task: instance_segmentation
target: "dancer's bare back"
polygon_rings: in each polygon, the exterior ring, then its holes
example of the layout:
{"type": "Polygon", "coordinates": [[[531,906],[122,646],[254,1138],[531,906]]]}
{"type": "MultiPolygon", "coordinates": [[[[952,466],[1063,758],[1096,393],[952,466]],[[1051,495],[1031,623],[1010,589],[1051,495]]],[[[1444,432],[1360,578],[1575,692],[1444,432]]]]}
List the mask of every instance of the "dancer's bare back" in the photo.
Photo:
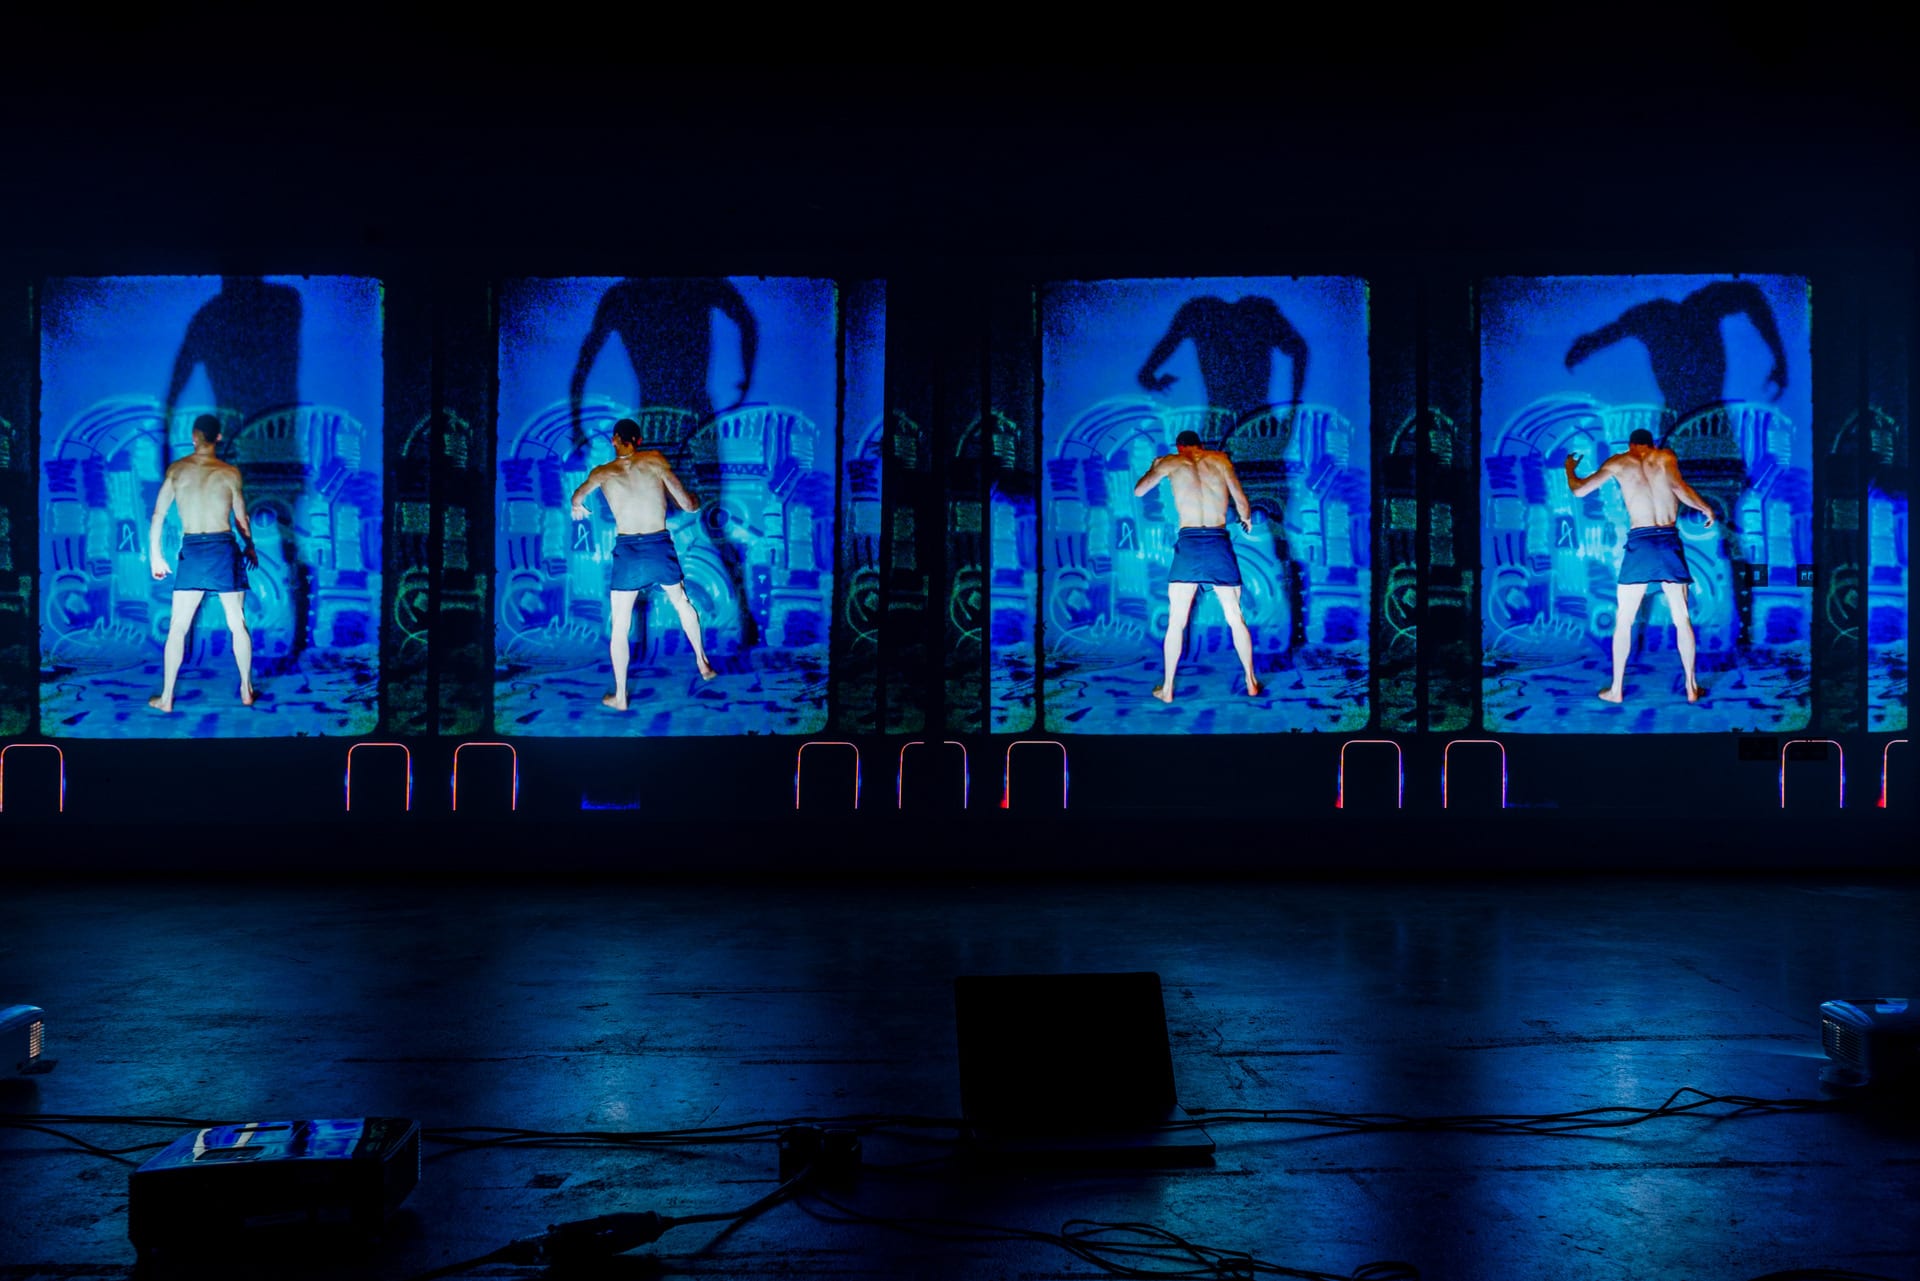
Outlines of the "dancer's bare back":
{"type": "MultiPolygon", "coordinates": [[[[149,536],[151,571],[156,581],[172,573],[160,544],[162,524],[169,505],[178,507],[183,535],[228,535],[236,525],[242,537],[244,558],[249,567],[258,567],[240,469],[219,459],[208,449],[199,449],[169,465],[154,507],[149,536]]],[[[149,706],[162,713],[174,712],[174,683],[184,655],[185,640],[202,596],[196,589],[185,596],[192,603],[183,609],[176,604],[163,654],[164,685],[162,693],[148,699],[149,706]]],[[[252,707],[257,699],[251,678],[251,639],[246,626],[239,591],[219,593],[233,642],[233,651],[240,674],[240,702],[252,707]]]]}
{"type": "Polygon", "coordinates": [[[1249,505],[1230,458],[1223,452],[1190,448],[1181,452],[1159,458],[1136,486],[1136,494],[1142,494],[1164,480],[1171,490],[1181,527],[1221,528],[1225,525],[1230,502],[1247,519],[1249,505]]]}
{"type": "Polygon", "coordinates": [[[1573,475],[1580,456],[1569,456],[1567,466],[1574,496],[1584,496],[1599,488],[1608,478],[1618,482],[1632,527],[1670,527],[1676,524],[1682,503],[1704,514],[1710,528],[1714,519],[1711,509],[1683,478],[1677,456],[1672,450],[1637,445],[1626,452],[1608,457],[1592,475],[1582,480],[1573,475]]]}
{"type": "Polygon", "coordinates": [[[189,535],[230,532],[229,517],[237,514],[244,522],[246,514],[242,478],[238,468],[216,458],[193,454],[177,460],[168,467],[157,509],[163,514],[169,499],[178,507],[183,534],[189,535]]]}
{"type": "Polygon", "coordinates": [[[644,449],[596,466],[574,498],[575,518],[585,517],[583,499],[597,488],[604,493],[620,534],[646,534],[665,530],[668,497],[683,511],[697,511],[698,505],[661,452],[644,449]]]}

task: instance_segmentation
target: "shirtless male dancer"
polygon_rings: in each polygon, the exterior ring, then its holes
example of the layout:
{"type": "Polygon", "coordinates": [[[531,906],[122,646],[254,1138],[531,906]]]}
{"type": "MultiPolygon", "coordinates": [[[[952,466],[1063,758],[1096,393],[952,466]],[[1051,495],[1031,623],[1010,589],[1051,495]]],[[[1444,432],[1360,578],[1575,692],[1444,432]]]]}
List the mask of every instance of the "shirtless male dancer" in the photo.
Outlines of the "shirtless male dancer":
{"type": "Polygon", "coordinates": [[[1184,641],[1184,633],[1198,587],[1203,584],[1213,587],[1230,629],[1249,695],[1263,692],[1254,672],[1252,640],[1240,607],[1241,578],[1225,523],[1229,499],[1235,506],[1241,526],[1251,533],[1251,507],[1227,454],[1203,448],[1196,432],[1183,430],[1176,439],[1176,453],[1159,458],[1134,486],[1134,496],[1143,497],[1164,479],[1170,483],[1180,524],[1169,575],[1169,621],[1163,646],[1165,682],[1151,693],[1164,703],[1173,703],[1175,671],[1184,641]]]}
{"type": "Polygon", "coordinates": [[[1688,610],[1688,586],[1692,580],[1676,524],[1681,503],[1703,514],[1710,529],[1716,520],[1709,506],[1682,477],[1675,452],[1655,446],[1651,431],[1639,429],[1631,433],[1628,451],[1608,458],[1587,478],[1577,476],[1578,454],[1565,458],[1566,481],[1575,497],[1583,497],[1600,488],[1608,478],[1618,482],[1632,523],[1617,579],[1617,608],[1612,645],[1613,673],[1611,685],[1598,693],[1600,700],[1621,704],[1625,669],[1632,646],[1632,628],[1648,583],[1660,583],[1671,613],[1690,703],[1698,701],[1701,691],[1695,679],[1696,642],[1688,610]]]}
{"type": "Polygon", "coordinates": [[[256,701],[251,681],[251,642],[242,607],[247,584],[245,567],[258,567],[240,470],[216,457],[222,427],[214,415],[200,415],[192,428],[194,450],[168,467],[152,513],[149,537],[151,574],[157,582],[171,574],[161,547],[162,526],[169,506],[178,503],[183,534],[173,592],[169,631],[164,647],[163,691],[148,702],[158,712],[172,713],[176,680],[197,611],[207,591],[217,593],[223,607],[240,676],[240,702],[249,707],[256,701]],[[230,518],[245,546],[235,544],[230,518]]]}
{"type": "Polygon", "coordinates": [[[617,524],[611,576],[612,636],[609,644],[616,690],[602,699],[604,705],[620,711],[628,710],[627,674],[630,659],[629,640],[633,611],[641,590],[660,585],[675,609],[695,655],[701,679],[710,681],[716,674],[705,654],[700,620],[684,589],[682,572],[665,519],[669,494],[682,511],[693,512],[700,507],[660,452],[640,449],[641,430],[633,420],[621,419],[613,429],[614,460],[595,467],[571,498],[571,515],[576,522],[590,515],[583,501],[596,490],[603,492],[617,524]]]}

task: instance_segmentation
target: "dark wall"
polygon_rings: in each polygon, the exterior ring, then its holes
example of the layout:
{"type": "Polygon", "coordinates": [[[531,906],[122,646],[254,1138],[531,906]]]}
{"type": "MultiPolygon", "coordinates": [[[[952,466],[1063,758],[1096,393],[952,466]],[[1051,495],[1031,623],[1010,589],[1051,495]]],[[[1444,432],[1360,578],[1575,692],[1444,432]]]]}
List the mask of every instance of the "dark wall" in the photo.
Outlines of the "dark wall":
{"type": "MultiPolygon", "coordinates": [[[[1212,68],[634,64],[589,32],[385,34],[385,53],[303,43],[284,55],[266,33],[166,27],[158,18],[77,60],[72,40],[23,41],[0,52],[0,450],[0,521],[10,522],[12,565],[0,564],[0,600],[32,600],[31,286],[49,275],[257,270],[368,273],[389,282],[389,461],[401,483],[388,506],[431,571],[428,585],[389,573],[390,612],[427,623],[432,662],[389,640],[386,724],[417,749],[417,815],[478,848],[522,848],[481,828],[445,828],[452,741],[484,732],[491,617],[484,564],[449,552],[490,547],[491,281],[514,274],[784,273],[892,280],[888,440],[951,444],[978,412],[983,333],[954,317],[988,312],[985,292],[949,309],[951,290],[1081,276],[1342,272],[1378,280],[1376,325],[1409,344],[1376,359],[1377,451],[1414,423],[1409,458],[1376,457],[1376,479],[1417,496],[1422,520],[1474,481],[1440,455],[1470,460],[1474,362],[1467,284],[1487,272],[1781,270],[1844,283],[1856,318],[1912,314],[1916,210],[1912,100],[1896,52],[1739,36],[1568,59],[1565,46],[1514,35],[1411,33],[1389,47],[1315,40],[1286,61],[1212,68]]],[[[339,806],[345,743],[68,744],[71,820],[116,828],[140,815],[261,823],[295,814],[327,816],[321,846],[352,837],[339,806]],[[223,780],[209,800],[189,780],[223,780]]],[[[633,813],[583,814],[580,804],[623,804],[627,779],[644,816],[695,825],[792,813],[792,743],[735,741],[622,746],[551,744],[523,751],[522,815],[633,823],[633,813]]],[[[1329,814],[1337,743],[1182,740],[1182,772],[1209,782],[1203,800],[1164,788],[1159,747],[1088,739],[1074,744],[1074,810],[1180,818],[1190,812],[1329,814]]],[[[949,669],[942,620],[917,607],[948,567],[939,531],[978,473],[905,467],[890,453],[889,497],[917,518],[900,536],[881,656],[888,728],[977,728],[977,681],[968,662],[949,669]]],[[[1684,814],[1734,821],[1776,804],[1774,764],[1739,760],[1736,741],[1527,740],[1510,767],[1517,804],[1606,815],[1638,778],[1686,777],[1684,814]]],[[[1421,556],[1406,602],[1422,643],[1374,668],[1377,722],[1410,739],[1408,813],[1436,814],[1439,751],[1477,723],[1477,621],[1456,573],[1421,556]]],[[[1878,741],[1861,732],[1843,617],[1822,652],[1823,719],[1848,746],[1850,812],[1878,793],[1878,741]]],[[[865,739],[865,807],[892,802],[895,740],[865,739]]],[[[976,804],[998,797],[1004,743],[971,736],[976,804]]],[[[0,608],[0,662],[33,648],[33,610],[0,608]]],[[[1362,842],[1417,863],[1436,842],[1382,823],[1362,842]]],[[[1912,369],[1909,325],[1891,362],[1882,342],[1859,350],[1883,383],[1912,369]]],[[[1750,848],[1804,858],[1782,828],[1758,825],[1750,848]]],[[[1886,823],[1849,835],[1865,856],[1886,847],[1886,823]]],[[[872,821],[840,849],[895,842],[872,821]]],[[[1480,842],[1454,827],[1436,843],[1472,852],[1480,842]]],[[[1218,857],[1264,867],[1269,854],[1238,848],[1218,857]]],[[[1427,547],[1428,523],[1398,535],[1427,547]]]]}

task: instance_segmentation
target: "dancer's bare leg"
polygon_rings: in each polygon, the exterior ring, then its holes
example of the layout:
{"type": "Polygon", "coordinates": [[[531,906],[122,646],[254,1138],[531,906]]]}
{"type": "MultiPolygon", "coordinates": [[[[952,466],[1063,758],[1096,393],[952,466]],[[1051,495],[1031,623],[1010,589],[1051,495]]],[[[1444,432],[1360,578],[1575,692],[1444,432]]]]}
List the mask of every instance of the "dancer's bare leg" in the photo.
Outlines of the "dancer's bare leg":
{"type": "Polygon", "coordinates": [[[711,680],[717,674],[710,664],[704,649],[702,625],[696,610],[684,589],[684,582],[664,587],[665,593],[679,617],[684,632],[693,647],[700,675],[703,680],[711,680]]]}
{"type": "Polygon", "coordinates": [[[1663,582],[1661,586],[1675,627],[1677,648],[1681,659],[1686,683],[1687,698],[1690,703],[1697,702],[1701,692],[1696,680],[1696,636],[1690,620],[1688,583],[1663,582]]]}
{"type": "Polygon", "coordinates": [[[1256,696],[1262,692],[1262,686],[1255,675],[1253,649],[1250,631],[1244,619],[1240,604],[1241,589],[1237,587],[1216,587],[1215,593],[1230,629],[1233,644],[1244,671],[1248,696],[1256,696]]]}
{"type": "Polygon", "coordinates": [[[610,657],[613,671],[615,688],[613,693],[603,697],[603,704],[616,710],[626,711],[629,707],[627,680],[630,657],[630,635],[635,603],[640,593],[636,590],[613,590],[610,594],[612,614],[612,629],[610,643],[610,657]]]}
{"type": "Polygon", "coordinates": [[[233,652],[240,677],[240,698],[243,705],[251,707],[256,700],[251,680],[251,667],[252,651],[250,633],[244,615],[244,592],[222,592],[219,596],[231,636],[233,652]]]}
{"type": "Polygon", "coordinates": [[[172,608],[168,633],[163,652],[163,689],[161,694],[149,699],[149,706],[164,713],[172,712],[176,678],[183,661],[185,644],[191,633],[194,618],[205,593],[199,590],[177,591],[172,594],[172,608]]]}
{"type": "Polygon", "coordinates": [[[1175,673],[1184,642],[1184,634],[1198,587],[1196,583],[1173,582],[1169,584],[1168,592],[1170,609],[1166,635],[1163,643],[1164,683],[1152,691],[1153,697],[1169,704],[1174,700],[1175,673]]]}
{"type": "Polygon", "coordinates": [[[1613,674],[1612,684],[1599,692],[1598,697],[1605,701],[1619,703],[1623,701],[1624,672],[1632,647],[1632,631],[1646,588],[1646,583],[1622,583],[1617,585],[1617,610],[1612,644],[1613,674]]]}

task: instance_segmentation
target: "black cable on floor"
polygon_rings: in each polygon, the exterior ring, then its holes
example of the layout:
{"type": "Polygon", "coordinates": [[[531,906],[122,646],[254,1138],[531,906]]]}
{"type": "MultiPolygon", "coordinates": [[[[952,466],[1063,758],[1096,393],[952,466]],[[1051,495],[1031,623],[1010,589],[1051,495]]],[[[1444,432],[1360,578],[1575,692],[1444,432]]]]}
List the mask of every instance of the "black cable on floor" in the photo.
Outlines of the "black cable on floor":
{"type": "Polygon", "coordinates": [[[1187,1108],[1195,1120],[1169,1123],[1168,1130],[1239,1122],[1293,1124],[1360,1133],[1396,1131],[1550,1135],[1573,1134],[1638,1125],[1654,1119],[1694,1114],[1721,1120],[1750,1113],[1773,1114],[1837,1110],[1838,1103],[1821,1099],[1766,1099],[1737,1095],[1716,1095],[1690,1087],[1681,1087],[1655,1108],[1615,1105],[1543,1114],[1472,1114],[1426,1117],[1387,1113],[1344,1113],[1305,1109],[1223,1109],[1187,1108]],[[1701,1109],[1724,1105],[1734,1110],[1715,1114],[1701,1109]],[[1686,1102],[1678,1102],[1686,1095],[1697,1096],[1686,1102]]]}
{"type": "Polygon", "coordinates": [[[45,1134],[57,1138],[74,1146],[85,1153],[113,1160],[123,1164],[134,1165],[138,1163],[126,1158],[126,1154],[156,1150],[165,1147],[170,1140],[165,1140],[117,1148],[108,1148],[96,1145],[80,1137],[52,1127],[28,1122],[0,1119],[0,1128],[14,1129],[45,1134]]]}
{"type": "MultiPolygon", "coordinates": [[[[1688,1115],[1725,1119],[1750,1114],[1774,1114],[1834,1110],[1843,1105],[1823,1099],[1764,1099],[1741,1095],[1717,1095],[1691,1087],[1681,1087],[1655,1108],[1615,1105],[1541,1114],[1470,1114],[1424,1117],[1390,1113],[1347,1113],[1310,1109],[1187,1109],[1194,1119],[1167,1125],[1168,1130],[1232,1124],[1289,1124],[1355,1133],[1412,1132],[1559,1135],[1623,1128],[1658,1119],[1688,1115]],[[1716,1106],[1733,1109],[1725,1112],[1702,1111],[1716,1106]]],[[[783,1129],[798,1125],[820,1125],[854,1129],[863,1134],[882,1134],[892,1130],[961,1130],[965,1123],[959,1119],[911,1114],[871,1113],[840,1117],[807,1116],[673,1129],[620,1131],[550,1131],[516,1127],[474,1126],[424,1128],[423,1141],[460,1151],[499,1147],[586,1148],[641,1148],[776,1141],[783,1129]]],[[[85,1114],[0,1114],[0,1127],[46,1132],[94,1155],[113,1156],[160,1144],[108,1149],[48,1127],[59,1124],[201,1129],[236,1123],[179,1118],[85,1114]]]]}
{"type": "Polygon", "coordinates": [[[703,1223],[724,1222],[730,1225],[742,1222],[790,1197],[814,1172],[810,1165],[764,1196],[738,1210],[681,1216],[662,1215],[652,1211],[616,1213],[549,1226],[546,1232],[522,1238],[486,1254],[415,1275],[410,1281],[425,1281],[454,1275],[494,1262],[525,1264],[578,1265],[601,1261],[652,1242],[673,1228],[703,1223]]]}
{"type": "Polygon", "coordinates": [[[1158,1225],[1133,1222],[1112,1223],[1079,1219],[1066,1221],[1057,1232],[938,1218],[870,1215],[812,1190],[796,1200],[803,1210],[823,1222],[878,1227],[928,1239],[952,1242],[1025,1242],[1055,1246],[1112,1276],[1128,1278],[1242,1278],[1264,1275],[1294,1278],[1298,1281],[1418,1281],[1419,1271],[1412,1264],[1396,1261],[1371,1262],[1345,1274],[1289,1267],[1247,1253],[1198,1244],[1158,1225]],[[1123,1261],[1127,1257],[1186,1262],[1186,1266],[1146,1267],[1123,1261]],[[807,1203],[810,1198],[831,1208],[839,1217],[823,1214],[807,1203]]]}
{"type": "MultiPolygon", "coordinates": [[[[422,1129],[423,1142],[447,1147],[439,1156],[487,1148],[516,1147],[612,1150],[776,1142],[783,1131],[797,1125],[819,1125],[850,1129],[864,1135],[906,1130],[899,1138],[917,1138],[913,1130],[956,1131],[964,1124],[956,1119],[907,1114],[874,1113],[840,1117],[801,1117],[660,1130],[610,1131],[548,1131],[516,1127],[475,1126],[422,1129]]],[[[53,1127],[57,1125],[88,1125],[175,1130],[200,1130],[246,1123],[192,1118],[54,1113],[0,1113],[0,1129],[34,1130],[60,1139],[89,1154],[117,1159],[123,1154],[165,1147],[166,1141],[116,1148],[104,1147],[53,1127]]]]}

